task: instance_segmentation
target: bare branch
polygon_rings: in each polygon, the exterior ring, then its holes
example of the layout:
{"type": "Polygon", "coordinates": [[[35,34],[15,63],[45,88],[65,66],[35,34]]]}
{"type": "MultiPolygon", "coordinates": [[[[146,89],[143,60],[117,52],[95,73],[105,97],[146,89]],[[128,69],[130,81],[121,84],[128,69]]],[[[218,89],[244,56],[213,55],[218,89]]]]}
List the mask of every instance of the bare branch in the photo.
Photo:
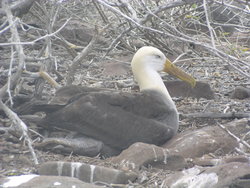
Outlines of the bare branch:
{"type": "Polygon", "coordinates": [[[14,59],[14,55],[13,46],[11,46],[11,58],[9,68],[8,75],[7,88],[7,92],[9,96],[11,107],[13,104],[13,102],[11,94],[11,87],[10,89],[11,81],[11,73],[14,59]]]}
{"type": "Polygon", "coordinates": [[[22,136],[27,143],[30,151],[33,157],[34,162],[35,164],[39,164],[34,150],[32,146],[32,140],[29,138],[28,133],[28,129],[25,123],[18,117],[16,113],[11,110],[0,100],[0,109],[2,109],[8,117],[12,120],[13,124],[19,128],[22,132],[23,135],[22,136]]]}
{"type": "MultiPolygon", "coordinates": [[[[250,14],[249,8],[248,10],[247,10],[234,6],[227,3],[223,1],[223,2],[216,1],[214,2],[221,5],[225,5],[231,8],[238,10],[247,14],[250,14]]],[[[246,1],[245,3],[247,4],[250,3],[246,1]]],[[[243,2],[242,4],[244,4],[243,2]]],[[[246,6],[247,8],[247,5],[246,6]]]]}
{"type": "Polygon", "coordinates": [[[210,18],[207,6],[207,4],[206,0],[203,0],[203,4],[206,20],[207,26],[210,34],[211,40],[211,41],[213,48],[216,48],[214,36],[215,35],[215,31],[213,29],[210,24],[210,18]]]}
{"type": "Polygon", "coordinates": [[[25,67],[25,57],[23,49],[23,47],[19,44],[18,43],[20,43],[20,38],[16,27],[15,24],[13,16],[9,7],[7,1],[4,0],[2,3],[2,6],[6,13],[7,18],[9,25],[11,25],[10,29],[11,29],[12,36],[11,40],[16,42],[15,47],[16,50],[19,58],[19,62],[17,71],[10,80],[9,83],[5,84],[0,90],[0,100],[6,93],[6,91],[8,87],[8,84],[10,89],[15,87],[15,86],[18,82],[21,76],[22,71],[25,67]]]}
{"type": "Polygon", "coordinates": [[[61,87],[60,84],[57,83],[47,72],[41,71],[39,73],[40,77],[44,78],[46,80],[53,86],[57,89],[59,89],[61,87]]]}
{"type": "Polygon", "coordinates": [[[230,119],[239,118],[249,118],[250,116],[250,114],[248,113],[224,113],[208,112],[202,113],[204,112],[200,113],[194,113],[184,114],[180,114],[180,116],[187,118],[232,118],[230,119]]]}
{"type": "Polygon", "coordinates": [[[83,49],[79,55],[75,57],[71,66],[67,75],[67,85],[69,85],[73,83],[74,77],[75,72],[78,67],[83,59],[86,57],[93,48],[93,47],[96,42],[98,38],[99,33],[98,33],[97,29],[96,32],[92,39],[87,46],[83,49]]]}
{"type": "Polygon", "coordinates": [[[131,26],[125,30],[119,35],[117,36],[115,40],[113,40],[109,47],[105,49],[107,52],[105,55],[106,56],[109,52],[110,51],[116,46],[114,45],[117,45],[121,39],[123,37],[133,29],[133,27],[131,26]]]}
{"type": "Polygon", "coordinates": [[[4,46],[17,45],[32,45],[39,41],[53,36],[60,32],[66,25],[71,19],[70,17],[69,19],[67,19],[63,25],[57,30],[56,31],[49,34],[47,34],[32,41],[28,42],[22,42],[18,41],[9,43],[0,43],[0,46],[4,46]]]}
{"type": "Polygon", "coordinates": [[[249,149],[250,149],[250,145],[245,141],[239,138],[234,134],[230,131],[224,126],[221,124],[217,122],[218,126],[228,133],[231,137],[235,138],[237,141],[245,146],[249,149]]]}
{"type": "MultiPolygon", "coordinates": [[[[27,141],[28,145],[29,148],[34,160],[35,164],[38,164],[38,161],[36,155],[32,146],[32,142],[28,135],[28,131],[27,127],[23,121],[18,117],[16,113],[15,113],[11,110],[2,102],[2,97],[6,94],[6,90],[9,95],[10,99],[11,102],[12,100],[10,92],[10,89],[14,88],[18,82],[21,76],[22,72],[22,71],[25,67],[25,57],[23,49],[21,45],[16,43],[15,48],[19,58],[19,62],[17,71],[11,78],[11,72],[12,64],[14,57],[14,53],[12,49],[12,52],[9,70],[9,77],[7,82],[0,90],[0,107],[5,113],[12,121],[14,125],[18,127],[22,132],[25,141],[27,141]]],[[[8,23],[12,26],[10,27],[12,36],[12,41],[14,41],[18,43],[20,42],[20,38],[17,29],[13,20],[13,16],[10,9],[8,5],[8,2],[4,0],[2,3],[2,6],[6,13],[6,14],[8,21],[8,23]]]]}

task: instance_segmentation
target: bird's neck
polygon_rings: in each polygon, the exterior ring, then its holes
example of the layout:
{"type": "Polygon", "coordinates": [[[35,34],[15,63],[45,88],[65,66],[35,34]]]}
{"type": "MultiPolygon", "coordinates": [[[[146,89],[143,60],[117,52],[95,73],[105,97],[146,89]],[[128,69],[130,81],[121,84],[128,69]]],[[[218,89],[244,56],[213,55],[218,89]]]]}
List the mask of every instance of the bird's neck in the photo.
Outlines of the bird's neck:
{"type": "Polygon", "coordinates": [[[135,76],[140,88],[140,91],[147,90],[156,90],[165,96],[167,100],[174,104],[174,103],[159,73],[154,70],[144,68],[146,69],[140,70],[140,73],[136,75],[135,76]]]}

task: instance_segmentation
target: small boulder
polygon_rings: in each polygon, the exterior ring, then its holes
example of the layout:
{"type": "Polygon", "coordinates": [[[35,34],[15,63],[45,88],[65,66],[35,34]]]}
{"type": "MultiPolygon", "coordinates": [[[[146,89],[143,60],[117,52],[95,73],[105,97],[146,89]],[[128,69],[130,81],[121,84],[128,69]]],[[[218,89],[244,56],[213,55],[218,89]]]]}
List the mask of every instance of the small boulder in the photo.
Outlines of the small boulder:
{"type": "Polygon", "coordinates": [[[214,127],[208,126],[210,127],[205,127],[201,129],[193,131],[187,131],[179,134],[174,137],[168,142],[161,147],[168,149],[172,153],[178,154],[184,157],[185,158],[192,158],[201,157],[206,154],[216,152],[214,151],[219,151],[219,150],[224,153],[227,153],[234,150],[237,145],[238,147],[238,142],[233,138],[231,137],[220,128],[218,127],[214,127]]]}
{"type": "Polygon", "coordinates": [[[135,173],[127,171],[118,170],[110,168],[99,166],[86,164],[82,163],[72,162],[58,162],[54,161],[56,162],[47,162],[41,165],[38,171],[40,175],[66,176],[73,177],[75,177],[82,181],[91,183],[96,182],[103,182],[107,183],[124,184],[129,183],[129,181],[133,182],[137,177],[135,173]]]}
{"type": "Polygon", "coordinates": [[[199,99],[201,98],[210,99],[214,99],[214,93],[211,88],[209,84],[199,81],[196,82],[196,86],[193,88],[188,84],[184,82],[179,80],[174,80],[176,81],[168,81],[164,82],[169,92],[172,97],[191,97],[199,99]]]}
{"type": "Polygon", "coordinates": [[[3,188],[12,188],[16,187],[23,188],[46,188],[53,187],[60,188],[79,187],[98,188],[102,187],[92,184],[83,182],[75,178],[71,177],[52,176],[48,176],[28,175],[22,175],[20,176],[13,176],[4,178],[0,180],[0,182],[3,188]]]}
{"type": "Polygon", "coordinates": [[[234,163],[229,163],[213,167],[195,167],[172,174],[169,175],[164,181],[163,187],[179,188],[180,187],[188,187],[211,188],[234,187],[246,188],[250,187],[250,171],[249,164],[245,163],[233,162],[234,163]]]}
{"type": "Polygon", "coordinates": [[[177,154],[173,154],[167,149],[162,148],[155,145],[143,143],[138,142],[138,143],[133,144],[119,155],[110,159],[113,163],[119,164],[119,166],[121,166],[126,169],[126,168],[135,170],[139,170],[142,166],[147,166],[149,165],[153,167],[158,168],[169,170],[179,170],[185,168],[187,164],[186,163],[183,157],[177,154]]]}
{"type": "Polygon", "coordinates": [[[69,153],[80,155],[92,157],[97,156],[100,152],[103,146],[103,142],[88,137],[82,136],[83,137],[73,138],[45,138],[41,143],[37,143],[35,144],[35,148],[40,149],[47,151],[52,151],[56,153],[71,154],[69,153]]]}
{"type": "MultiPolygon", "coordinates": [[[[182,169],[188,166],[185,159],[190,158],[195,159],[197,163],[202,163],[203,162],[196,159],[202,157],[207,154],[214,153],[220,155],[224,155],[234,151],[236,147],[239,147],[239,142],[219,126],[209,126],[193,131],[188,131],[178,134],[169,141],[160,147],[150,144],[142,143],[138,143],[132,144],[129,148],[125,150],[119,155],[111,158],[111,162],[116,163],[120,165],[125,168],[138,170],[143,166],[150,166],[163,169],[173,170],[177,170],[182,169]]],[[[247,132],[249,131],[247,119],[243,119],[237,120],[224,125],[227,129],[231,131],[237,136],[243,132],[247,132]]],[[[205,163],[213,165],[217,161],[203,161],[205,165],[205,163]]],[[[241,159],[232,159],[232,161],[236,161],[241,159]]]]}
{"type": "Polygon", "coordinates": [[[222,158],[215,158],[211,156],[207,155],[201,156],[203,157],[193,159],[192,162],[194,165],[203,166],[217,166],[223,164],[234,162],[249,163],[250,163],[250,158],[246,156],[242,155],[232,156],[228,155],[222,158]]]}
{"type": "Polygon", "coordinates": [[[125,75],[130,71],[130,67],[129,64],[118,62],[120,63],[116,62],[105,62],[103,65],[104,71],[103,69],[103,74],[107,76],[116,76],[125,75]]]}
{"type": "Polygon", "coordinates": [[[248,98],[250,98],[250,90],[249,88],[241,87],[243,86],[238,86],[238,88],[237,86],[233,92],[232,91],[231,98],[235,99],[239,99],[242,100],[248,98]]]}
{"type": "MultiPolygon", "coordinates": [[[[168,149],[171,154],[177,154],[186,158],[194,158],[201,157],[206,154],[213,153],[217,153],[221,155],[234,151],[236,147],[239,147],[239,142],[234,138],[227,132],[218,126],[209,126],[193,131],[188,131],[178,134],[169,141],[161,147],[168,149]]],[[[229,123],[223,126],[237,136],[240,136],[241,133],[245,133],[249,131],[248,119],[244,119],[236,120],[229,123]]]]}
{"type": "MultiPolygon", "coordinates": [[[[194,88],[192,88],[190,84],[187,83],[180,80],[175,80],[171,81],[164,81],[164,83],[169,92],[172,98],[173,97],[191,97],[199,99],[202,98],[208,99],[213,99],[215,98],[214,93],[209,84],[200,81],[196,81],[196,84],[194,88]]],[[[137,85],[132,88],[132,89],[137,91],[138,89],[139,91],[139,86],[137,85]]]]}

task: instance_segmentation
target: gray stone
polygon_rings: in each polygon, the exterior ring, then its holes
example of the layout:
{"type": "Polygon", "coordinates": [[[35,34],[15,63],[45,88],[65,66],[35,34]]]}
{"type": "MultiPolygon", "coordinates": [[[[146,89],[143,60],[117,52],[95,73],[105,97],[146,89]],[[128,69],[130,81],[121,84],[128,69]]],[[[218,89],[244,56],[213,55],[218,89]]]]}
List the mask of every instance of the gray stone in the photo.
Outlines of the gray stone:
{"type": "Polygon", "coordinates": [[[39,176],[31,177],[34,175],[23,175],[21,176],[15,176],[3,178],[0,182],[2,187],[5,188],[12,188],[16,187],[21,188],[50,188],[54,187],[59,188],[67,188],[71,187],[80,188],[87,188],[85,187],[92,188],[99,188],[102,186],[93,185],[95,184],[86,183],[75,178],[71,177],[50,176],[39,176]],[[21,179],[23,180],[22,182],[21,184],[21,179]]]}
{"type": "Polygon", "coordinates": [[[207,155],[203,156],[199,158],[196,158],[191,161],[194,165],[203,166],[215,166],[219,165],[233,162],[250,163],[250,158],[246,156],[242,155],[234,156],[226,156],[222,158],[215,158],[211,156],[207,155]]]}
{"type": "MultiPolygon", "coordinates": [[[[206,154],[213,153],[221,155],[224,155],[234,151],[236,147],[239,147],[239,142],[224,130],[218,126],[210,126],[197,130],[184,132],[177,135],[161,147],[156,146],[151,144],[141,143],[136,143],[132,145],[127,149],[122,152],[119,156],[114,157],[110,159],[113,163],[117,163],[125,168],[138,170],[142,166],[148,166],[148,165],[159,168],[171,170],[176,170],[181,169],[187,167],[187,162],[186,164],[185,158],[189,158],[193,159],[194,164],[201,164],[211,166],[218,164],[228,163],[234,161],[246,161],[246,159],[238,157],[239,158],[230,158],[223,160],[207,159],[199,160],[200,157],[204,157],[206,154]]],[[[249,131],[248,122],[247,118],[239,120],[233,121],[225,125],[226,128],[231,131],[237,136],[238,136],[249,131]]]]}
{"type": "MultiPolygon", "coordinates": [[[[186,158],[194,158],[201,157],[206,154],[219,152],[218,154],[222,155],[234,151],[236,147],[239,147],[239,142],[219,126],[209,126],[193,131],[188,131],[178,134],[165,144],[161,147],[168,149],[171,154],[178,154],[186,158]]],[[[245,133],[249,131],[248,123],[248,119],[241,119],[239,120],[233,121],[225,125],[224,124],[225,128],[232,132],[235,136],[240,136],[241,133],[245,133]]]]}
{"type": "Polygon", "coordinates": [[[237,99],[241,99],[241,100],[243,99],[250,98],[250,90],[249,88],[241,87],[243,86],[238,86],[238,88],[237,86],[233,92],[232,91],[231,98],[237,99]]]}
{"type": "Polygon", "coordinates": [[[205,127],[201,129],[193,131],[188,131],[181,133],[177,135],[171,140],[162,146],[163,148],[167,148],[170,152],[171,153],[178,154],[186,158],[193,158],[200,157],[206,154],[219,150],[224,153],[227,153],[234,150],[234,148],[238,145],[237,141],[222,130],[218,127],[214,127],[208,126],[210,127],[205,127]]]}
{"type": "Polygon", "coordinates": [[[42,164],[38,170],[39,174],[42,175],[51,175],[66,176],[75,177],[85,182],[91,182],[89,183],[98,182],[112,183],[121,184],[125,184],[129,182],[129,181],[133,181],[138,177],[135,173],[127,171],[128,172],[105,167],[86,164],[82,163],[70,162],[47,162],[43,164],[42,164]]]}
{"type": "Polygon", "coordinates": [[[184,82],[179,80],[174,80],[176,81],[165,81],[164,83],[166,86],[169,92],[172,97],[191,97],[199,99],[201,98],[210,99],[214,99],[214,93],[211,88],[209,84],[199,81],[197,81],[195,87],[193,88],[188,84],[184,82]]]}
{"type": "Polygon", "coordinates": [[[100,152],[103,146],[103,142],[88,137],[83,136],[76,138],[46,138],[40,143],[35,144],[36,149],[41,149],[47,151],[52,151],[56,153],[70,154],[74,154],[92,157],[97,156],[100,152]]]}
{"type": "MultiPolygon", "coordinates": [[[[175,80],[171,81],[164,81],[165,86],[166,86],[171,97],[191,97],[199,99],[202,98],[209,99],[213,99],[215,98],[214,93],[209,84],[204,82],[198,81],[197,80],[196,84],[194,88],[191,87],[191,85],[184,82],[180,80],[175,80]]],[[[140,87],[136,86],[132,89],[137,90],[139,90],[139,88],[140,87]]]]}
{"type": "Polygon", "coordinates": [[[169,175],[164,181],[162,185],[164,187],[179,188],[183,187],[196,188],[196,187],[203,188],[226,188],[230,187],[249,188],[250,186],[250,171],[249,164],[244,163],[232,162],[234,163],[229,163],[213,167],[205,167],[207,168],[199,167],[201,168],[196,167],[169,175]]]}
{"type": "Polygon", "coordinates": [[[107,62],[103,63],[103,69],[104,67],[103,73],[104,75],[111,76],[115,76],[124,75],[128,73],[130,69],[130,68],[129,64],[113,62],[107,62]]]}
{"type": "Polygon", "coordinates": [[[186,163],[183,157],[177,154],[172,154],[166,149],[151,144],[141,143],[140,144],[139,142],[132,145],[127,149],[125,150],[118,156],[111,158],[111,162],[119,164],[121,166],[126,169],[133,169],[138,170],[143,166],[147,166],[149,165],[153,167],[170,170],[177,170],[182,169],[186,167],[186,163]]]}

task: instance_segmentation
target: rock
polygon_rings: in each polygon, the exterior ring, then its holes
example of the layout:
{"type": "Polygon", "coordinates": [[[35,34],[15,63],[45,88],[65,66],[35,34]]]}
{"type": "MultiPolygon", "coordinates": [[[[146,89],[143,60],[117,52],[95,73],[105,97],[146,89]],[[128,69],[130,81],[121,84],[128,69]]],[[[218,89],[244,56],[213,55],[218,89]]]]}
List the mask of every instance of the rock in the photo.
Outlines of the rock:
{"type": "Polygon", "coordinates": [[[80,45],[87,44],[89,43],[93,36],[94,32],[94,28],[93,28],[88,25],[82,23],[82,22],[72,19],[74,20],[70,20],[70,21],[64,28],[60,33],[66,40],[72,43],[80,45]]]}
{"type": "MultiPolygon", "coordinates": [[[[95,28],[90,24],[83,23],[83,22],[76,19],[71,19],[68,23],[60,32],[60,33],[67,41],[76,45],[85,46],[90,42],[95,33],[95,28]]],[[[102,44],[106,44],[106,42],[102,36],[98,36],[100,37],[97,40],[97,42],[102,44]]],[[[57,23],[56,28],[59,28],[64,22],[63,23],[62,21],[57,23]]]]}
{"type": "Polygon", "coordinates": [[[162,187],[181,188],[185,187],[190,188],[213,188],[216,183],[218,182],[218,178],[217,174],[213,173],[209,173],[209,174],[203,172],[203,168],[199,167],[196,167],[185,170],[184,170],[181,172],[175,172],[174,174],[170,174],[163,182],[162,187]]]}
{"type": "Polygon", "coordinates": [[[250,90],[249,88],[245,88],[241,86],[238,87],[237,86],[231,95],[231,98],[236,99],[241,99],[241,100],[243,99],[250,98],[250,90]]]}
{"type": "MultiPolygon", "coordinates": [[[[212,153],[225,154],[235,150],[235,147],[239,147],[239,142],[224,130],[218,126],[209,126],[193,131],[188,131],[178,134],[165,144],[161,147],[168,149],[171,154],[177,154],[186,158],[194,158],[201,157],[206,154],[212,153]]],[[[243,133],[250,131],[248,119],[243,119],[237,120],[227,123],[229,124],[224,125],[227,129],[235,135],[239,137],[243,133]]]]}
{"type": "Polygon", "coordinates": [[[249,157],[243,155],[233,156],[226,156],[222,158],[215,158],[208,155],[206,155],[199,158],[195,158],[197,159],[192,160],[192,162],[194,165],[203,166],[215,166],[219,165],[233,162],[250,163],[250,161],[249,157]]]}
{"type": "Polygon", "coordinates": [[[199,99],[201,98],[210,99],[214,99],[214,93],[211,88],[209,84],[207,83],[202,82],[198,81],[196,82],[196,86],[193,88],[188,84],[182,81],[176,80],[174,81],[168,81],[164,82],[169,92],[172,97],[191,97],[199,99]]]}
{"type": "Polygon", "coordinates": [[[227,153],[234,150],[236,146],[239,146],[238,142],[219,127],[215,127],[209,126],[210,127],[205,127],[201,129],[193,131],[187,131],[176,135],[175,137],[161,147],[168,149],[173,155],[173,153],[178,154],[184,157],[185,158],[192,158],[201,157],[206,154],[216,152],[214,151],[219,151],[225,153],[227,153]]]}
{"type": "Polygon", "coordinates": [[[103,74],[107,76],[115,76],[124,75],[128,73],[131,68],[130,69],[130,64],[127,64],[119,62],[120,63],[114,62],[107,62],[103,64],[104,71],[103,69],[103,74]]]}
{"type": "Polygon", "coordinates": [[[15,187],[24,188],[46,188],[53,187],[60,188],[79,187],[98,188],[103,187],[92,184],[83,182],[77,179],[72,177],[52,176],[48,176],[28,175],[22,175],[20,176],[13,176],[2,179],[0,182],[1,183],[3,188],[11,188],[15,187]]]}
{"type": "Polygon", "coordinates": [[[35,146],[38,149],[42,149],[48,151],[52,151],[56,153],[71,154],[69,153],[80,155],[92,157],[97,156],[100,152],[103,146],[103,143],[94,139],[87,137],[81,136],[83,137],[73,138],[46,138],[40,143],[36,143],[35,146]]]}
{"type": "MultiPolygon", "coordinates": [[[[172,98],[173,97],[191,97],[199,99],[202,98],[209,99],[213,99],[215,98],[214,93],[209,84],[199,81],[196,82],[196,86],[193,88],[188,84],[182,81],[178,80],[174,80],[172,81],[164,81],[164,83],[168,90],[172,98]]],[[[140,87],[136,86],[131,89],[135,90],[139,90],[139,88],[140,87]]]]}
{"type": "Polygon", "coordinates": [[[75,177],[85,182],[91,182],[89,183],[98,182],[112,183],[119,184],[125,184],[129,182],[129,181],[133,181],[138,177],[135,173],[127,171],[123,171],[104,167],[100,166],[90,165],[82,163],[68,162],[47,162],[43,164],[42,164],[39,169],[38,171],[40,175],[66,176],[75,177]]]}
{"type": "Polygon", "coordinates": [[[245,163],[233,162],[234,163],[229,163],[213,167],[196,167],[169,175],[164,181],[163,187],[179,188],[182,187],[194,188],[198,187],[201,188],[212,188],[235,187],[246,188],[250,187],[250,171],[249,164],[245,163]]]}
{"type": "Polygon", "coordinates": [[[116,163],[123,167],[123,168],[127,168],[131,169],[138,170],[143,166],[147,166],[149,165],[153,167],[169,170],[177,170],[182,169],[186,167],[186,163],[183,157],[177,154],[172,154],[166,149],[164,149],[155,145],[143,143],[139,143],[132,144],[129,148],[125,150],[118,156],[111,158],[111,162],[116,163]]]}
{"type": "MultiPolygon", "coordinates": [[[[29,12],[30,9],[35,1],[36,0],[24,0],[22,1],[8,1],[8,3],[9,3],[12,14],[17,17],[21,17],[29,12]]],[[[2,17],[6,14],[4,10],[2,10],[2,5],[1,7],[2,3],[1,5],[2,0],[0,2],[1,6],[0,4],[0,17],[2,17]]]]}
{"type": "MultiPolygon", "coordinates": [[[[236,147],[239,147],[239,142],[235,138],[231,137],[228,133],[218,126],[208,126],[210,127],[205,127],[198,130],[184,132],[177,135],[161,147],[156,146],[151,144],[141,143],[136,143],[132,145],[127,149],[122,152],[119,156],[114,157],[110,159],[112,163],[117,163],[123,167],[137,170],[141,167],[150,165],[150,166],[163,169],[174,170],[185,168],[187,165],[184,158],[189,158],[194,159],[193,162],[199,164],[216,165],[216,161],[219,164],[226,163],[229,161],[246,161],[246,159],[236,158],[226,159],[223,161],[218,161],[210,159],[200,161],[196,158],[203,157],[207,154],[212,153],[218,154],[220,155],[227,154],[235,150],[236,147]]],[[[238,136],[249,131],[247,118],[239,120],[233,121],[225,125],[226,128],[238,136]]]]}

